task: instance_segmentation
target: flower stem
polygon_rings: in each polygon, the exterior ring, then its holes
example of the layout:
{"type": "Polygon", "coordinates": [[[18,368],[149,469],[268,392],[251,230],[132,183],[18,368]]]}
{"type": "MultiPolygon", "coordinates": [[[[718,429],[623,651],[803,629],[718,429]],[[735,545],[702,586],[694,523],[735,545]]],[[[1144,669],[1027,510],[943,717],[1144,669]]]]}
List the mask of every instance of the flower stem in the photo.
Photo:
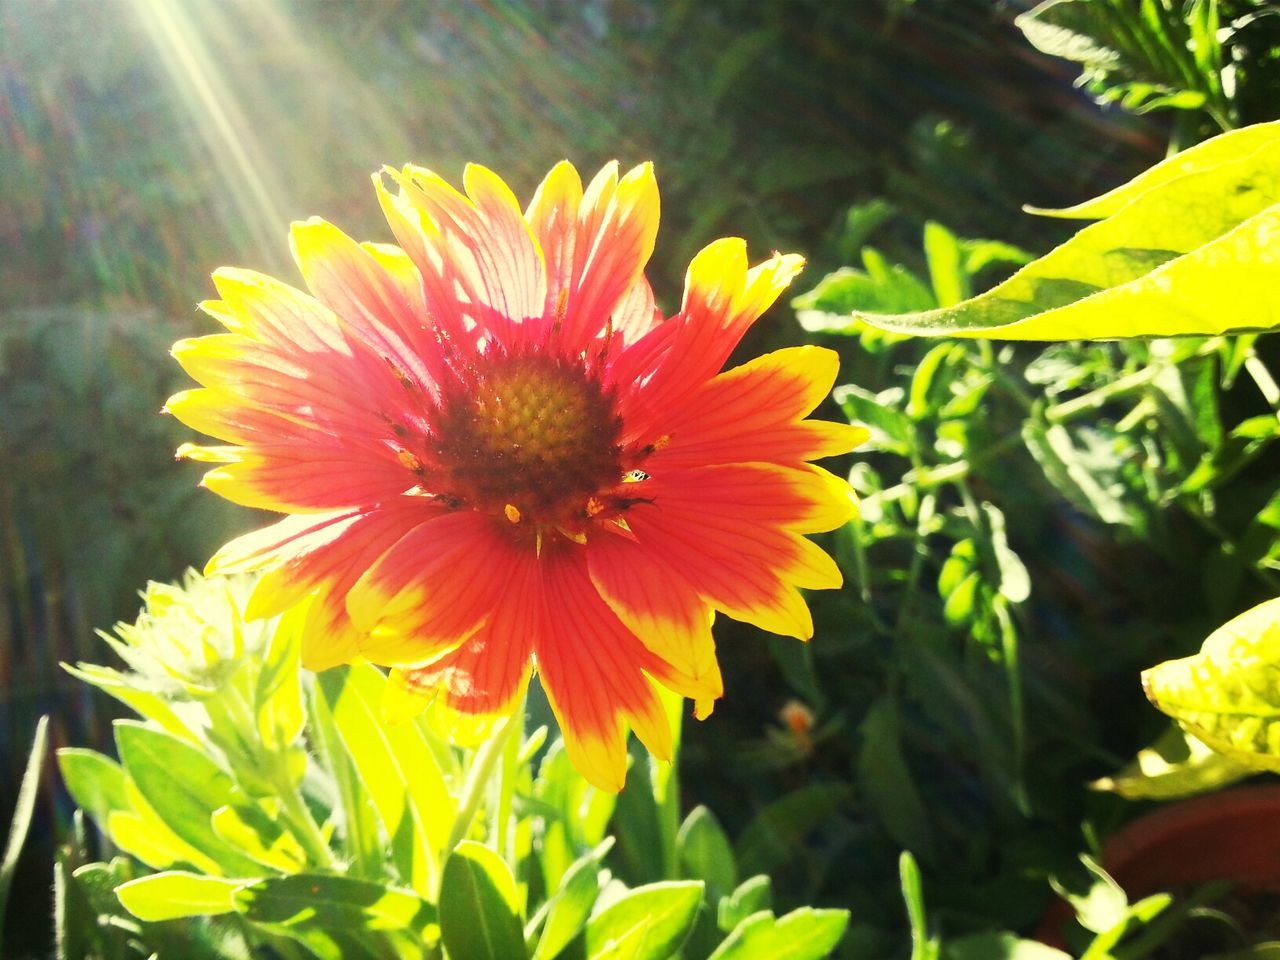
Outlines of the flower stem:
{"type": "Polygon", "coordinates": [[[467,835],[475,818],[496,763],[503,753],[507,740],[507,736],[511,731],[522,727],[523,712],[510,717],[477,751],[468,772],[459,801],[457,812],[445,853],[451,852],[467,835]]]}

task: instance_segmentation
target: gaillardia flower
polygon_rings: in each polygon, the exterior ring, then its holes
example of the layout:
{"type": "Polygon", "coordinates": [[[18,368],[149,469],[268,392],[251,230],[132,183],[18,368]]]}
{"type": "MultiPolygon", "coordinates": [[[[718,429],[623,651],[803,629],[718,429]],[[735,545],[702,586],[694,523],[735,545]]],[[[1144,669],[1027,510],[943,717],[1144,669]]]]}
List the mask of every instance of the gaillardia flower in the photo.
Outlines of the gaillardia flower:
{"type": "Polygon", "coordinates": [[[232,541],[210,560],[209,572],[261,570],[249,615],[270,615],[311,597],[303,663],[317,670],[361,657],[391,668],[392,714],[437,698],[437,710],[458,723],[512,712],[536,666],[575,765],[596,785],[614,791],[623,784],[628,726],[660,758],[670,757],[672,736],[655,684],[695,700],[700,717],[723,692],[711,631],[714,610],[798,639],[810,637],[813,623],[798,588],[834,588],[842,581],[835,562],[803,535],[837,528],[856,512],[849,485],[806,461],[846,452],[865,437],[850,425],[802,420],[829,393],[838,367],[835,353],[812,345],[780,350],[720,374],[720,369],[747,329],[799,272],[801,257],[779,254],[748,270],[744,241],[724,238],[703,249],[690,264],[680,312],[664,320],[642,273],[657,236],[659,201],[652,166],[643,164],[619,179],[617,164],[606,166],[584,190],[575,168],[562,162],[547,175],[525,213],[502,179],[481,166],[466,167],[463,195],[433,172],[412,166],[374,176],[375,188],[399,246],[356,242],[324,220],[294,224],[290,246],[311,295],[256,272],[224,268],[213,275],[221,299],[201,305],[230,332],[178,342],[173,354],[201,387],[173,396],[167,408],[185,423],[230,445],[182,448],[187,457],[215,463],[202,482],[235,503],[289,514],[273,526],[232,541]]]}

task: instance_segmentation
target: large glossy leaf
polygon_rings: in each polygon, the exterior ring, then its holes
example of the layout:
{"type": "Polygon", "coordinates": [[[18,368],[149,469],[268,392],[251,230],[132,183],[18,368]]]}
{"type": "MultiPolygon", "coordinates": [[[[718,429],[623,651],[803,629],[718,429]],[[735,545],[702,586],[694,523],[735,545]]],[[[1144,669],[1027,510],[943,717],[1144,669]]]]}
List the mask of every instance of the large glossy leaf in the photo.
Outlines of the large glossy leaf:
{"type": "Polygon", "coordinates": [[[1147,695],[1157,707],[1177,720],[1188,732],[1211,747],[1256,770],[1280,771],[1280,597],[1263,603],[1243,613],[1211,633],[1198,654],[1160,664],[1144,672],[1142,680],[1147,695]]]}
{"type": "Polygon", "coordinates": [[[465,841],[455,848],[445,865],[439,901],[441,934],[451,960],[518,960],[527,956],[521,924],[517,914],[517,898],[514,880],[507,864],[491,849],[475,842],[465,841]]]}
{"type": "Polygon", "coordinates": [[[710,960],[821,960],[829,955],[843,935],[849,920],[849,911],[837,909],[817,909],[806,907],[796,910],[779,919],[768,912],[757,913],[744,919],[712,954],[710,960]]]}
{"type": "Polygon", "coordinates": [[[412,723],[389,723],[380,716],[385,678],[377,668],[367,663],[325,671],[318,676],[318,685],[346,750],[354,762],[361,781],[392,840],[394,858],[404,881],[423,894],[435,889],[438,859],[445,846],[453,823],[454,805],[434,756],[419,727],[412,723]]]}
{"type": "Polygon", "coordinates": [[[1275,143],[1280,143],[1280,121],[1256,124],[1219,135],[1171,156],[1153,166],[1126,183],[1100,196],[1071,207],[1059,209],[1027,208],[1030,212],[1045,216],[1086,219],[1100,219],[1110,216],[1145,192],[1188,174],[1204,172],[1275,143]]]}
{"type": "Polygon", "coordinates": [[[1143,176],[1114,192],[1114,198],[1078,208],[1108,215],[987,292],[950,307],[901,315],[857,314],[862,319],[890,332],[919,335],[1034,340],[1110,339],[1143,336],[1203,335],[1280,326],[1280,243],[1280,122],[1249,129],[1249,135],[1225,134],[1202,149],[1198,162],[1143,176]]]}
{"type": "Polygon", "coordinates": [[[615,902],[591,919],[586,930],[586,949],[588,960],[664,960],[675,955],[693,926],[703,894],[703,884],[699,882],[674,881],[656,883],[637,888],[615,902]]]}

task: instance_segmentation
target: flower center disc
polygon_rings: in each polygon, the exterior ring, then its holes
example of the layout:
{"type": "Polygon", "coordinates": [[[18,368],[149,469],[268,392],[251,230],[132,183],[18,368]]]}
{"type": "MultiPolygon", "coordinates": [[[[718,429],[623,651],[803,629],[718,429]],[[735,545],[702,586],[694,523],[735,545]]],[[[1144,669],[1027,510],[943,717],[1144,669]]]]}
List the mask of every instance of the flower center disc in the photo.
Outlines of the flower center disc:
{"type": "Polygon", "coordinates": [[[507,511],[508,518],[550,525],[573,524],[583,515],[590,497],[620,481],[619,444],[621,422],[603,388],[579,366],[550,356],[496,357],[473,375],[464,375],[443,390],[434,435],[440,482],[431,485],[439,492],[477,508],[507,511]]]}

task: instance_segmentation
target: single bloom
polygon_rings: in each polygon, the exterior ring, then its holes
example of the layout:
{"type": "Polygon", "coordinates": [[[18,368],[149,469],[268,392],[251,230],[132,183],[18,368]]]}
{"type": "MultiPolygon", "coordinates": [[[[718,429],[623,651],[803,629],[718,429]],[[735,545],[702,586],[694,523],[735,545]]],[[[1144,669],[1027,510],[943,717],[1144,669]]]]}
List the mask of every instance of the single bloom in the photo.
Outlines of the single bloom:
{"type": "Polygon", "coordinates": [[[699,717],[724,693],[710,626],[716,610],[776,633],[808,639],[813,625],[800,589],[837,588],[842,576],[832,559],[804,536],[845,524],[857,510],[849,484],[807,461],[852,450],[866,435],[851,425],[804,420],[835,383],[837,356],[813,345],[782,349],[721,373],[729,353],[802,267],[802,257],[778,254],[749,269],[742,239],[716,240],[692,259],[679,312],[664,320],[642,271],[656,243],[659,195],[650,163],[619,177],[617,163],[606,166],[584,189],[575,167],[563,161],[548,174],[523,214],[513,191],[492,171],[470,164],[460,193],[432,171],[413,166],[374,175],[375,189],[398,245],[359,243],[319,218],[293,225],[290,245],[310,295],[258,272],[223,268],[213,275],[220,299],[201,304],[229,332],[180,341],[173,354],[201,387],[176,394],[166,407],[184,423],[228,445],[182,447],[181,455],[213,463],[203,485],[236,503],[288,514],[273,525],[230,542],[211,559],[207,572],[262,571],[248,614],[267,617],[311,597],[302,662],[316,670],[360,658],[391,668],[389,714],[405,714],[428,703],[458,732],[514,710],[535,667],[559,721],[570,757],[591,783],[616,791],[624,781],[628,727],[660,758],[670,758],[672,736],[656,685],[695,700],[699,717]]]}

